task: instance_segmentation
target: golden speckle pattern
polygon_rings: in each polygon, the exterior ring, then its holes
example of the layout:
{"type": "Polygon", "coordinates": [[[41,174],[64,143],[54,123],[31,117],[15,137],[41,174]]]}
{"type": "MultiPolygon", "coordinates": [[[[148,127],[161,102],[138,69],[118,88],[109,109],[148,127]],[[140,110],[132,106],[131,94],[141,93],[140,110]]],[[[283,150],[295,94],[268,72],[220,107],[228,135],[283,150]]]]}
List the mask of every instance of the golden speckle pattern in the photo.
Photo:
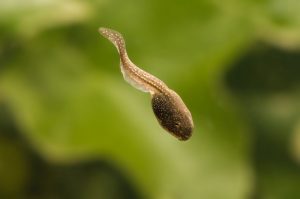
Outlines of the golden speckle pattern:
{"type": "Polygon", "coordinates": [[[129,83],[136,88],[145,92],[150,92],[152,99],[152,108],[157,119],[160,125],[169,132],[180,140],[186,140],[191,137],[194,126],[191,113],[190,112],[178,94],[174,91],[167,87],[165,83],[156,77],[145,71],[136,66],[129,58],[127,54],[126,49],[125,42],[122,35],[118,32],[114,30],[106,28],[99,28],[99,32],[106,38],[114,44],[118,51],[120,56],[120,64],[121,70],[125,80],[129,83]]]}

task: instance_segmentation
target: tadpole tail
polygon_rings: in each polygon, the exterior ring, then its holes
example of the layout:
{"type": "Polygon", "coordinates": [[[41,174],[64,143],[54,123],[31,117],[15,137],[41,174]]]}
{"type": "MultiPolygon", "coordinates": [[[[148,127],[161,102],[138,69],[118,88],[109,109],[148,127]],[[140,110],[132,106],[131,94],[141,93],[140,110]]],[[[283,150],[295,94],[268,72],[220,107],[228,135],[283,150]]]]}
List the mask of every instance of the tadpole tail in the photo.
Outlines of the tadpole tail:
{"type": "Polygon", "coordinates": [[[100,34],[106,38],[113,43],[116,48],[117,48],[118,52],[122,55],[126,54],[126,51],[125,42],[122,35],[118,32],[114,30],[108,28],[100,27],[98,30],[100,34]]]}

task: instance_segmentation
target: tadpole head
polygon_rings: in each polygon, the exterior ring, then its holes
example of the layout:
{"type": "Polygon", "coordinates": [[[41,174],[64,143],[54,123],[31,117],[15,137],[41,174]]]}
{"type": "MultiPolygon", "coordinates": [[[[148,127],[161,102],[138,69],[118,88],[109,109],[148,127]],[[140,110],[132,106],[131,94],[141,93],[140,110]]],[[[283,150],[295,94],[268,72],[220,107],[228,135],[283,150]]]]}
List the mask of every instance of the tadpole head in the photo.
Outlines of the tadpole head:
{"type": "Polygon", "coordinates": [[[178,95],[174,96],[169,96],[159,93],[161,94],[154,94],[152,97],[152,108],[157,119],[161,126],[169,132],[180,140],[185,141],[183,140],[187,140],[191,137],[192,133],[194,127],[191,115],[189,111],[178,95]]]}

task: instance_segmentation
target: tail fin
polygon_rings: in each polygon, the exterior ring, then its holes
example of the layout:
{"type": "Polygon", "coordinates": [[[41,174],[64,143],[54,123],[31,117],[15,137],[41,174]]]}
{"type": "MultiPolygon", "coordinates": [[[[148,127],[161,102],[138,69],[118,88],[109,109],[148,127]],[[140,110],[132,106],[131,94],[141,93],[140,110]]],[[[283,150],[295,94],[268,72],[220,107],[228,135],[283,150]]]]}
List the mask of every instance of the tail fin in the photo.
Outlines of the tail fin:
{"type": "Polygon", "coordinates": [[[118,32],[114,30],[108,28],[104,28],[102,27],[98,29],[99,33],[102,35],[114,44],[120,54],[122,54],[126,53],[125,42],[122,35],[118,32]]]}

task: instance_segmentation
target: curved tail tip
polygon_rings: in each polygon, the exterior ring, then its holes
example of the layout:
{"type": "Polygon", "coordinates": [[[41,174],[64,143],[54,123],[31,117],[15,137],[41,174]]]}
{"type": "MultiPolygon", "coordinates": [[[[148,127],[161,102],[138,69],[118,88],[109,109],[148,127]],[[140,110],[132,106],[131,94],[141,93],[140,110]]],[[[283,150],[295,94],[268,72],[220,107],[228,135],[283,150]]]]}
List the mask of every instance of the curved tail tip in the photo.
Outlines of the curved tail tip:
{"type": "Polygon", "coordinates": [[[107,30],[107,28],[101,27],[98,29],[98,31],[100,34],[104,34],[107,30]]]}

